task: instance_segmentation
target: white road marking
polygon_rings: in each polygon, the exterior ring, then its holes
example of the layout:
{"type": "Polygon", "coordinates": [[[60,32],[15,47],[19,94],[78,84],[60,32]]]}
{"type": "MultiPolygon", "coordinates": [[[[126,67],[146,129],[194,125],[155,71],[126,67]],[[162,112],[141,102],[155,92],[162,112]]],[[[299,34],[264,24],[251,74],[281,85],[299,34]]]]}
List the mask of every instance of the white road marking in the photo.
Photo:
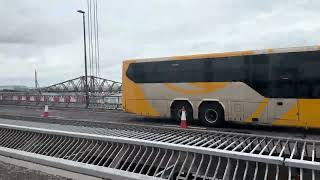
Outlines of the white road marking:
{"type": "Polygon", "coordinates": [[[178,125],[163,125],[161,126],[170,127],[181,127],[178,125]]]}
{"type": "MultiPolygon", "coordinates": [[[[192,129],[196,129],[207,130],[207,128],[195,126],[188,126],[188,128],[192,129]]],[[[179,125],[161,125],[167,127],[173,127],[178,128],[181,126],[179,125]]]]}
{"type": "Polygon", "coordinates": [[[189,126],[189,128],[196,129],[208,130],[206,129],[208,128],[194,126],[189,126]]]}
{"type": "Polygon", "coordinates": [[[64,117],[60,116],[49,116],[49,118],[64,119],[64,117]]]}

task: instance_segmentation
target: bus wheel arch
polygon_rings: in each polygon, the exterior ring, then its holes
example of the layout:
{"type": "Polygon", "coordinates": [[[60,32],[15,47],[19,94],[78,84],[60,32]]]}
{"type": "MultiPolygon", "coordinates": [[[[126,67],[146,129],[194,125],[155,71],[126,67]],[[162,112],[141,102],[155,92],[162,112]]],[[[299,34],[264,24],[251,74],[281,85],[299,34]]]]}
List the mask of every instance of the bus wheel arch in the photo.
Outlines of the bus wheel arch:
{"type": "Polygon", "coordinates": [[[225,110],[223,104],[222,104],[218,101],[202,101],[198,107],[198,115],[200,123],[205,126],[214,127],[220,127],[224,125],[225,123],[225,110]]]}
{"type": "Polygon", "coordinates": [[[190,122],[193,120],[193,107],[191,102],[187,100],[173,100],[170,106],[170,112],[171,118],[177,121],[178,122],[180,122],[181,118],[181,113],[182,107],[185,107],[187,117],[187,121],[190,122]]]}

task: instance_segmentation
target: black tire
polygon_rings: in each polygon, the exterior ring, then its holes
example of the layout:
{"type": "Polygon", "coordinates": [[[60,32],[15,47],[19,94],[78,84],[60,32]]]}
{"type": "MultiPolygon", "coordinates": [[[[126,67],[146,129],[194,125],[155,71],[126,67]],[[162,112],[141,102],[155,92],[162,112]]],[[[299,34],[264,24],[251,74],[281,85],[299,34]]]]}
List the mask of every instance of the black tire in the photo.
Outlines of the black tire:
{"type": "Polygon", "coordinates": [[[224,111],[221,105],[217,103],[205,103],[201,105],[199,109],[199,119],[202,125],[209,127],[219,127],[223,126],[225,122],[224,115],[224,111]]]}
{"type": "Polygon", "coordinates": [[[190,123],[193,119],[193,112],[192,108],[190,104],[186,102],[177,102],[172,105],[171,112],[172,120],[173,118],[176,122],[180,122],[181,120],[181,111],[183,107],[185,108],[187,115],[186,113],[187,122],[190,123]]]}

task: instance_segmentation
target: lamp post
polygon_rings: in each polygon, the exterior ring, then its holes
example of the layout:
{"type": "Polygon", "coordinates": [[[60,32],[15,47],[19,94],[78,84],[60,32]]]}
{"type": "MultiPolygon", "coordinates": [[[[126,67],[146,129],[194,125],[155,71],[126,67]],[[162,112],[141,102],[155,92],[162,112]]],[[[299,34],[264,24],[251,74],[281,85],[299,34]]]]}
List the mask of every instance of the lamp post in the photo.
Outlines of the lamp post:
{"type": "Polygon", "coordinates": [[[85,94],[86,102],[86,108],[88,108],[89,104],[89,100],[88,85],[87,70],[87,62],[86,47],[86,38],[85,23],[85,12],[82,10],[78,10],[77,12],[82,14],[83,18],[83,25],[84,41],[84,52],[85,68],[85,90],[86,96],[85,94]]]}

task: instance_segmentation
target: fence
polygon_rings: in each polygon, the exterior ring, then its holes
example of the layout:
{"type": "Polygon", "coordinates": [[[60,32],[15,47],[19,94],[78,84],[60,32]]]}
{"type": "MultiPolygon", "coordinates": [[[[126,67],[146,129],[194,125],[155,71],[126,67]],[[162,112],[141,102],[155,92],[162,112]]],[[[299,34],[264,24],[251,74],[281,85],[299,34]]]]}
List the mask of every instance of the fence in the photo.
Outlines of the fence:
{"type": "MultiPolygon", "coordinates": [[[[38,106],[49,105],[54,107],[79,108],[84,108],[86,105],[85,95],[48,95],[32,94],[28,94],[0,93],[0,105],[9,105],[32,106],[38,106]]],[[[89,95],[89,108],[114,109],[121,109],[121,94],[115,95],[89,95]]]]}

